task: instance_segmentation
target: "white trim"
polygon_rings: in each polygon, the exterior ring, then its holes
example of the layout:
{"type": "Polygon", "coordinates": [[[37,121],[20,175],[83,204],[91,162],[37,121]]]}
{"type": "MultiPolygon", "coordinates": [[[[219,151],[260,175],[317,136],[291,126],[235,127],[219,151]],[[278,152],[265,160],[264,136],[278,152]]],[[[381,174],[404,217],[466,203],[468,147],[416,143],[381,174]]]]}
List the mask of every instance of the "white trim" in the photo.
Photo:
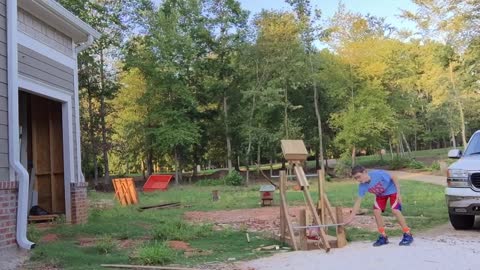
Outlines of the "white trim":
{"type": "MultiPolygon", "coordinates": [[[[57,62],[73,69],[76,65],[76,60],[58,51],[39,41],[19,31],[18,32],[18,44],[35,51],[57,62]]],[[[75,50],[73,47],[73,51],[75,50]]]]}
{"type": "Polygon", "coordinates": [[[44,97],[62,102],[66,102],[71,98],[73,94],[64,89],[53,86],[26,76],[19,74],[18,77],[19,83],[23,84],[19,87],[38,95],[44,96],[44,97]]]}
{"type": "Polygon", "coordinates": [[[96,38],[100,38],[101,34],[86,23],[77,17],[55,1],[53,0],[18,0],[18,6],[33,14],[36,17],[50,24],[74,39],[77,44],[88,40],[88,36],[91,35],[96,38]]]}
{"type": "Polygon", "coordinates": [[[65,201],[65,210],[67,222],[71,222],[71,207],[70,184],[75,182],[74,173],[74,160],[73,156],[74,152],[73,147],[73,117],[72,113],[73,109],[72,104],[72,94],[68,94],[51,86],[19,74],[18,87],[24,91],[58,101],[62,103],[62,122],[64,166],[64,179],[65,201]]]}
{"type": "Polygon", "coordinates": [[[99,38],[101,34],[86,23],[74,15],[61,5],[55,1],[51,0],[32,0],[41,4],[45,7],[49,9],[53,12],[61,17],[68,23],[82,31],[87,35],[91,35],[96,38],[99,38]]]}

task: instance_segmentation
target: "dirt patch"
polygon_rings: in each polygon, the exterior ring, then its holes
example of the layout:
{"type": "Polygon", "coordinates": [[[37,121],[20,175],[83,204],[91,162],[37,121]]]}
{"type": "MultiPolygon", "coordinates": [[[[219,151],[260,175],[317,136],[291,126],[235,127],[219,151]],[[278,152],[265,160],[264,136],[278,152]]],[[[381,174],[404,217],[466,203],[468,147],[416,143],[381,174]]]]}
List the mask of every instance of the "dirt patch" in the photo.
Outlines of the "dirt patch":
{"type": "MultiPolygon", "coordinates": [[[[195,211],[185,213],[185,219],[191,222],[200,223],[213,223],[217,229],[231,228],[239,230],[241,229],[245,229],[250,232],[265,232],[274,233],[276,236],[279,232],[280,224],[280,207],[265,207],[261,208],[220,211],[213,211],[209,212],[195,211]]],[[[358,215],[350,226],[373,231],[377,230],[376,224],[373,216],[367,215],[358,215]]],[[[300,210],[304,208],[304,206],[293,206],[289,208],[289,216],[291,217],[292,223],[299,224],[298,219],[300,210]]],[[[392,217],[384,217],[386,227],[393,228],[397,228],[398,226],[394,218],[392,217]]],[[[343,208],[343,213],[344,221],[350,214],[351,208],[343,208]]]]}
{"type": "Polygon", "coordinates": [[[136,239],[127,239],[119,241],[119,243],[118,247],[122,249],[133,249],[142,246],[145,241],[146,240],[136,239]]]}
{"type": "Polygon", "coordinates": [[[200,256],[204,256],[213,254],[213,252],[209,250],[202,250],[194,248],[191,247],[190,244],[182,241],[168,241],[168,246],[173,249],[179,251],[184,251],[184,256],[187,257],[200,256]]]}
{"type": "Polygon", "coordinates": [[[49,234],[48,234],[42,237],[40,240],[41,243],[48,243],[53,242],[58,240],[59,238],[57,234],[53,234],[51,233],[49,234]]]}
{"type": "Polygon", "coordinates": [[[191,245],[187,243],[182,241],[168,241],[168,243],[169,247],[175,250],[184,251],[192,250],[194,249],[189,246],[191,245]]]}
{"type": "Polygon", "coordinates": [[[78,237],[77,244],[81,247],[90,247],[95,246],[97,239],[93,237],[80,237],[79,239],[78,237]]]}

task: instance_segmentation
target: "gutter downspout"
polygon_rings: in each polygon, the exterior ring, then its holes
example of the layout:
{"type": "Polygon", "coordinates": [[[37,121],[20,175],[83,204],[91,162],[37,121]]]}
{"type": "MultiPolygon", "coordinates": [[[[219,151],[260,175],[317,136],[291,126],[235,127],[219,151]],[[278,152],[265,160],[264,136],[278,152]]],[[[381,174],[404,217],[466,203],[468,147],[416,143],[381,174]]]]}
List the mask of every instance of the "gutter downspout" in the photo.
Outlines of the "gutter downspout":
{"type": "Polygon", "coordinates": [[[88,37],[87,41],[77,46],[75,49],[76,54],[80,53],[81,52],[93,44],[94,40],[93,36],[89,34],[88,37]]]}
{"type": "Polygon", "coordinates": [[[7,61],[8,75],[7,79],[8,85],[8,108],[9,158],[10,168],[14,170],[19,180],[18,191],[18,202],[16,232],[16,239],[19,246],[24,249],[31,249],[35,247],[35,244],[27,239],[28,194],[29,186],[29,175],[27,171],[20,162],[20,156],[16,146],[19,145],[19,134],[18,77],[18,58],[17,35],[17,0],[7,0],[7,61]]]}
{"type": "MultiPolygon", "coordinates": [[[[85,178],[82,171],[81,166],[80,143],[80,121],[79,104],[78,79],[78,75],[75,80],[76,80],[76,92],[75,97],[76,117],[76,121],[77,125],[76,129],[77,143],[78,144],[77,148],[77,154],[78,158],[77,165],[77,171],[79,179],[81,182],[85,182],[85,178]]],[[[77,67],[75,70],[75,74],[78,74],[78,54],[92,45],[94,41],[94,37],[93,36],[89,34],[86,42],[83,43],[75,47],[75,55],[74,57],[77,67]]]]}

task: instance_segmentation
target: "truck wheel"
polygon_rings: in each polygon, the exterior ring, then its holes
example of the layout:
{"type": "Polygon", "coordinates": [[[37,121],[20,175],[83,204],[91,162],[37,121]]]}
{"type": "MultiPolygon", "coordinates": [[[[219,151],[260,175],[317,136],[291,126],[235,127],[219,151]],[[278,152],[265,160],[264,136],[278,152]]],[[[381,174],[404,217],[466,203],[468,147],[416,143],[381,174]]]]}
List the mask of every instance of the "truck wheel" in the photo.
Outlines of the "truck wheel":
{"type": "Polygon", "coordinates": [[[456,230],[467,230],[472,228],[474,224],[475,218],[475,216],[473,215],[459,215],[449,214],[449,218],[452,225],[456,230]]]}

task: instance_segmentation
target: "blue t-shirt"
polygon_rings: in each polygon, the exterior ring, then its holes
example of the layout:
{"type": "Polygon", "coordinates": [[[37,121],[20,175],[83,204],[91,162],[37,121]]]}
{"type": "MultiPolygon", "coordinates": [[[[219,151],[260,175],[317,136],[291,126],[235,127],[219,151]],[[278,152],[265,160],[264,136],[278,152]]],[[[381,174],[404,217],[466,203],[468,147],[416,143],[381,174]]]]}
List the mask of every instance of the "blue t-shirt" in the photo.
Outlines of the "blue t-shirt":
{"type": "Polygon", "coordinates": [[[386,171],[380,170],[373,170],[368,172],[370,178],[370,182],[364,183],[359,184],[358,193],[359,197],[364,197],[367,191],[376,195],[377,196],[385,196],[397,193],[396,187],[390,175],[386,171]]]}

